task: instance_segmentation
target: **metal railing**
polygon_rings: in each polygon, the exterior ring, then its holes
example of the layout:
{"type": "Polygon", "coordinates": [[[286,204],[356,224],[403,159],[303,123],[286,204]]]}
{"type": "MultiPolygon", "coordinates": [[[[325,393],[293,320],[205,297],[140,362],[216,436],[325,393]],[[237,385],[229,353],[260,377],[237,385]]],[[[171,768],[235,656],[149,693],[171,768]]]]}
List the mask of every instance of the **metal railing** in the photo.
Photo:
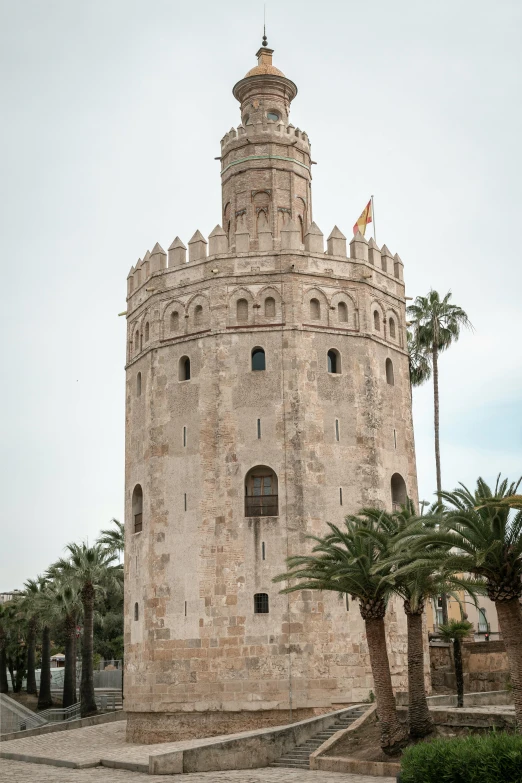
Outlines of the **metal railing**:
{"type": "Polygon", "coordinates": [[[64,721],[68,721],[76,719],[80,717],[81,706],[79,702],[67,708],[51,708],[38,713],[38,715],[46,720],[50,723],[54,723],[64,721]]]}
{"type": "Polygon", "coordinates": [[[249,517],[274,516],[278,516],[278,495],[257,495],[255,496],[245,496],[245,516],[249,517]]]}

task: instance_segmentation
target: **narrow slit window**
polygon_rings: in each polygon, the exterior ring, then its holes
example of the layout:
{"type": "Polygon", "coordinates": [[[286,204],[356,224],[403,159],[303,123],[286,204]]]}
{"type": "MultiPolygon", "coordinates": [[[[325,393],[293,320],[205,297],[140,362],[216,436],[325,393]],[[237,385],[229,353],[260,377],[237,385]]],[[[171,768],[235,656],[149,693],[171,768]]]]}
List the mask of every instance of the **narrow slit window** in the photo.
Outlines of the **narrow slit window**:
{"type": "Polygon", "coordinates": [[[259,593],[254,595],[254,613],[258,614],[265,613],[269,613],[269,601],[268,594],[263,593],[259,593]]]}
{"type": "Polygon", "coordinates": [[[265,542],[262,542],[262,559],[264,562],[266,554],[265,542]]]}
{"type": "Polygon", "coordinates": [[[397,447],[397,436],[395,428],[393,431],[394,445],[395,450],[397,447]]]}
{"type": "Polygon", "coordinates": [[[179,361],[179,380],[182,381],[190,380],[191,376],[191,365],[189,357],[183,356],[179,361]]]}
{"type": "Polygon", "coordinates": [[[374,326],[374,330],[376,331],[380,331],[380,315],[379,313],[376,309],[373,314],[374,326]]]}
{"type": "Polygon", "coordinates": [[[148,321],[145,325],[144,336],[145,342],[147,342],[149,341],[150,333],[150,329],[148,321]]]}
{"type": "Polygon", "coordinates": [[[257,419],[257,438],[260,439],[261,439],[261,420],[259,419],[257,419]]]}
{"type": "Polygon", "coordinates": [[[137,375],[136,386],[136,396],[141,396],[142,390],[142,376],[140,371],[137,375]]]}
{"type": "Polygon", "coordinates": [[[349,596],[346,592],[345,596],[346,608],[347,611],[349,611],[349,596]]]}
{"type": "Polygon", "coordinates": [[[139,606],[137,602],[136,602],[134,606],[134,620],[137,621],[139,620],[139,606]]]}
{"type": "Polygon", "coordinates": [[[339,426],[339,421],[337,418],[335,421],[335,438],[338,443],[340,439],[339,426]]]}
{"type": "Polygon", "coordinates": [[[187,601],[185,601],[184,604],[184,615],[186,618],[187,614],[187,601]]]}
{"type": "Polygon", "coordinates": [[[340,504],[342,507],[343,503],[343,493],[342,488],[339,488],[339,496],[340,504]]]}
{"type": "Polygon", "coordinates": [[[188,494],[184,493],[184,510],[187,511],[187,495],[188,494]]]}
{"type": "Polygon", "coordinates": [[[327,354],[327,365],[328,373],[333,374],[341,374],[341,360],[339,352],[334,349],[330,349],[327,354]]]}
{"type": "Polygon", "coordinates": [[[385,364],[385,368],[387,384],[393,386],[394,384],[394,373],[393,364],[391,359],[387,358],[385,364]]]}
{"type": "Polygon", "coordinates": [[[185,425],[183,428],[183,447],[186,447],[187,445],[187,428],[185,425]]]}

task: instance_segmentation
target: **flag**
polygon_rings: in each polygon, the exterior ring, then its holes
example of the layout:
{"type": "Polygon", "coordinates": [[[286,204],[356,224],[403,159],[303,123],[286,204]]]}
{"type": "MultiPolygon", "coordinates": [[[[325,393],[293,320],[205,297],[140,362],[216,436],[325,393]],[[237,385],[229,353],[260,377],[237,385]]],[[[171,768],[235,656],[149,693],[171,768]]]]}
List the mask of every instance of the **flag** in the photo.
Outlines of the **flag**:
{"type": "Polygon", "coordinates": [[[353,227],[353,234],[356,235],[358,231],[364,236],[366,229],[366,225],[372,222],[372,203],[371,198],[353,227]]]}

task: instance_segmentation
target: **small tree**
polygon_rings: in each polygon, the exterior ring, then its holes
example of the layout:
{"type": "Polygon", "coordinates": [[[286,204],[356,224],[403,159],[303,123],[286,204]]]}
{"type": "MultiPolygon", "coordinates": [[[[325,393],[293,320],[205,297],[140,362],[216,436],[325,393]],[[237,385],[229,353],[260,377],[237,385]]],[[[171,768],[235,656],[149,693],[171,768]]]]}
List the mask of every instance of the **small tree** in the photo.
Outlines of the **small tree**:
{"type": "Polygon", "coordinates": [[[381,747],[385,753],[395,756],[406,743],[406,734],[398,719],[387,650],[384,621],[388,600],[392,593],[391,587],[381,573],[374,573],[374,567],[387,553],[385,537],[367,535],[375,531],[374,508],[361,511],[359,516],[347,517],[343,530],[329,523],[330,533],[323,537],[308,536],[315,544],[311,554],[291,557],[287,559],[288,572],[274,578],[275,582],[298,582],[283,589],[282,594],[303,590],[325,590],[349,595],[359,600],[359,609],[365,624],[371,666],[374,682],[377,710],[381,732],[381,747]]]}
{"type": "Polygon", "coordinates": [[[466,620],[459,620],[451,619],[448,624],[442,624],[439,628],[439,634],[444,641],[453,643],[454,662],[457,691],[457,707],[463,707],[464,703],[464,684],[462,654],[462,642],[471,635],[473,628],[473,624],[466,620]]]}

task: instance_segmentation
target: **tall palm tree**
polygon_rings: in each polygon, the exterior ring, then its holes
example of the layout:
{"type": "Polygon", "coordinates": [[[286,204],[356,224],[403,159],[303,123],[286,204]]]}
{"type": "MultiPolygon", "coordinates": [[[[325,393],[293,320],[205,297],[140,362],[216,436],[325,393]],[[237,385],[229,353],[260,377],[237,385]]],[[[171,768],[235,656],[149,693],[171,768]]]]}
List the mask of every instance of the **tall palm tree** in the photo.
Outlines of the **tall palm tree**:
{"type": "Polygon", "coordinates": [[[430,357],[426,355],[425,351],[419,344],[414,334],[409,329],[407,332],[407,343],[409,358],[409,369],[411,386],[419,386],[431,378],[432,371],[430,357]]]}
{"type": "MultiPolygon", "coordinates": [[[[431,357],[434,393],[434,419],[437,492],[442,490],[440,459],[439,426],[439,354],[448,348],[453,343],[457,341],[462,327],[473,328],[465,311],[450,301],[452,295],[450,291],[441,299],[437,291],[431,289],[427,297],[418,296],[413,303],[406,309],[413,328],[413,343],[418,353],[431,357]]],[[[425,374],[424,381],[430,376],[425,374]]]]}
{"type": "Polygon", "coordinates": [[[116,554],[119,558],[124,550],[124,524],[114,518],[111,521],[116,527],[105,529],[100,532],[100,536],[96,542],[106,548],[111,554],[116,554]]]}
{"type": "Polygon", "coordinates": [[[460,708],[464,706],[464,684],[462,654],[462,642],[471,635],[473,628],[473,624],[464,619],[461,620],[451,619],[448,624],[443,624],[439,626],[439,634],[444,641],[453,643],[454,662],[457,692],[457,707],[460,708]]]}
{"type": "Polygon", "coordinates": [[[36,604],[40,610],[40,623],[42,636],[41,651],[40,686],[37,706],[39,710],[47,709],[53,706],[51,687],[52,676],[51,673],[51,627],[52,623],[55,618],[55,610],[49,585],[48,580],[42,580],[39,594],[36,600],[36,604]]]}
{"type": "Polygon", "coordinates": [[[347,517],[344,531],[329,522],[330,533],[323,537],[308,536],[315,544],[311,554],[289,557],[287,561],[288,571],[274,578],[274,582],[293,581],[297,582],[282,589],[283,594],[302,590],[326,590],[349,595],[359,600],[359,609],[365,625],[381,733],[381,746],[384,752],[393,755],[399,752],[406,742],[405,732],[398,719],[387,650],[384,621],[388,600],[393,592],[382,574],[375,574],[372,569],[387,551],[383,537],[372,537],[366,534],[375,528],[375,522],[372,515],[362,511],[359,516],[347,517]]]}
{"type": "Polygon", "coordinates": [[[77,619],[81,611],[81,605],[79,593],[73,579],[51,566],[47,573],[55,573],[55,577],[49,587],[49,596],[54,605],[53,609],[63,628],[65,639],[64,679],[63,683],[62,706],[65,708],[77,703],[76,680],[76,637],[77,619]]]}
{"type": "Polygon", "coordinates": [[[510,506],[503,503],[505,499],[514,495],[522,480],[509,484],[507,479],[501,480],[499,475],[493,491],[482,478],[478,478],[476,490],[472,492],[462,484],[452,492],[442,492],[438,495],[446,508],[440,530],[425,534],[413,548],[417,551],[419,568],[423,566],[425,549],[432,544],[446,545],[448,551],[444,556],[444,568],[455,573],[468,573],[484,580],[488,597],[495,603],[500,629],[507,652],[517,721],[522,725],[522,608],[520,602],[522,594],[522,509],[512,515],[510,506]]]}
{"type": "Polygon", "coordinates": [[[82,667],[80,687],[81,716],[85,717],[97,713],[95,698],[93,672],[93,628],[95,599],[97,595],[103,595],[109,590],[121,590],[122,580],[122,567],[113,565],[118,558],[98,544],[90,547],[85,543],[79,544],[70,544],[66,547],[67,557],[59,560],[53,568],[72,581],[78,590],[83,611],[84,627],[82,649],[82,667]]]}

